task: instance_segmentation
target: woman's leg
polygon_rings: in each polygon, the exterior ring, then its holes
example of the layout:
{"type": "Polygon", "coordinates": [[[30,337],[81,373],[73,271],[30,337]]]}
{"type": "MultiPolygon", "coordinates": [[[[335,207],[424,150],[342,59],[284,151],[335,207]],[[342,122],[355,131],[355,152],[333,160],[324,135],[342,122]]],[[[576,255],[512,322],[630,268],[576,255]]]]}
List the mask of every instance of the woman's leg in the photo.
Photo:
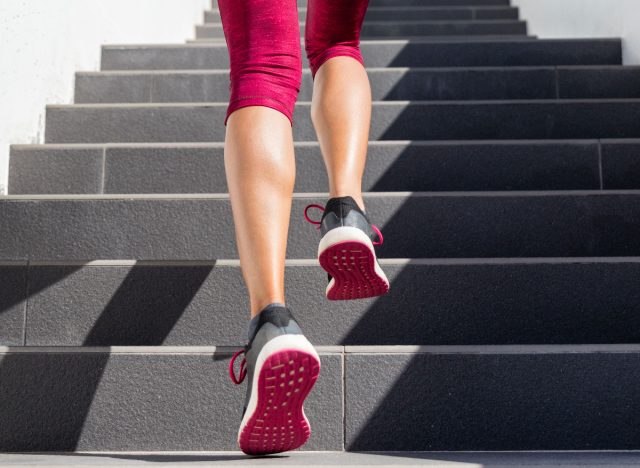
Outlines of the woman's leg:
{"type": "Polygon", "coordinates": [[[361,181],[365,165],[371,117],[371,88],[359,47],[360,31],[369,0],[308,0],[305,37],[305,47],[314,82],[311,116],[319,141],[329,179],[330,198],[351,195],[361,208],[365,209],[362,197],[361,181]]]}
{"type": "Polygon", "coordinates": [[[270,303],[285,303],[284,288],[284,265],[293,189],[295,178],[295,164],[292,131],[294,107],[300,87],[302,69],[299,26],[296,0],[217,0],[230,57],[230,100],[225,119],[226,130],[224,154],[225,167],[235,227],[235,232],[243,277],[249,292],[252,317],[270,303]]]}

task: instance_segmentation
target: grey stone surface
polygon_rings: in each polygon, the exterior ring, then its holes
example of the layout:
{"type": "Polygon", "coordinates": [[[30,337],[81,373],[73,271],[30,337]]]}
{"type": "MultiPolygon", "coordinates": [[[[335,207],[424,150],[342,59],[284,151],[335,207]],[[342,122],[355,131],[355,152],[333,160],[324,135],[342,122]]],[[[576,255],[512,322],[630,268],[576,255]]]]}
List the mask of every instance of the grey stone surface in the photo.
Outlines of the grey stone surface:
{"type": "MultiPolygon", "coordinates": [[[[640,137],[640,129],[637,124],[640,119],[640,100],[558,101],[489,101],[457,102],[403,101],[374,102],[369,140],[464,140],[630,138],[640,137]]],[[[160,142],[191,142],[224,141],[225,127],[223,123],[228,103],[202,104],[132,104],[47,106],[47,122],[45,142],[50,143],[160,142]]],[[[317,137],[310,116],[310,102],[300,102],[295,105],[293,135],[295,141],[316,141],[317,137]]]]}
{"type": "Polygon", "coordinates": [[[102,189],[103,148],[92,149],[88,148],[75,149],[65,148],[25,146],[21,147],[12,146],[10,156],[8,189],[10,194],[50,193],[100,193],[102,189]]]}
{"type": "MultiPolygon", "coordinates": [[[[499,68],[451,69],[400,68],[368,70],[368,75],[372,90],[372,100],[454,100],[515,99],[554,99],[556,95],[556,73],[554,67],[503,67],[499,68]]],[[[83,75],[84,87],[76,92],[75,103],[175,102],[229,102],[229,75],[227,70],[188,72],[149,72],[145,74],[126,72],[100,72],[83,75]],[[144,78],[153,86],[153,95],[127,97],[119,90],[133,87],[144,78]]],[[[301,88],[298,97],[298,101],[311,101],[313,86],[310,71],[304,68],[301,88]]]]}
{"type": "Polygon", "coordinates": [[[640,67],[634,66],[625,66],[623,67],[559,67],[558,72],[558,90],[560,98],[640,98],[640,67]]]}
{"type": "MultiPolygon", "coordinates": [[[[547,142],[526,141],[504,142],[457,142],[433,143],[420,141],[400,142],[370,142],[362,185],[364,191],[440,191],[596,189],[600,188],[600,178],[598,144],[595,140],[547,142]]],[[[104,193],[228,193],[223,156],[223,145],[214,143],[190,144],[167,144],[161,145],[102,146],[94,152],[106,151],[104,193]]],[[[94,176],[84,171],[66,173],[57,167],[60,154],[75,154],[79,151],[73,144],[50,151],[51,145],[32,146],[30,150],[43,165],[52,169],[42,176],[45,183],[23,184],[21,192],[34,194],[58,186],[57,193],[69,193],[65,187],[69,185],[80,186],[84,183],[83,178],[100,179],[102,171],[94,176]]],[[[295,192],[324,192],[329,188],[324,161],[318,143],[295,143],[296,165],[295,192]]],[[[30,179],[31,165],[14,165],[11,174],[12,179],[30,179]]],[[[100,186],[87,184],[86,193],[100,193],[100,186]]]]}
{"type": "MultiPolygon", "coordinates": [[[[147,75],[135,74],[130,74],[124,83],[118,77],[107,74],[99,74],[99,81],[100,87],[98,90],[109,95],[114,102],[152,102],[153,82],[147,75]]],[[[77,72],[75,75],[74,103],[93,102],[100,102],[95,99],[96,90],[96,72],[77,72]]]]}
{"type": "Polygon", "coordinates": [[[106,152],[105,177],[104,193],[199,193],[203,192],[216,193],[228,192],[223,156],[223,147],[213,148],[182,147],[178,148],[167,145],[166,147],[126,148],[108,148],[106,152]]]}
{"type": "Polygon", "coordinates": [[[22,345],[24,342],[24,330],[26,309],[27,265],[0,263],[0,346],[15,345],[22,345]]]}
{"type": "MultiPolygon", "coordinates": [[[[382,267],[392,284],[388,295],[359,301],[328,301],[325,296],[326,276],[318,264],[288,265],[285,272],[286,300],[310,341],[317,345],[440,345],[634,343],[640,341],[639,291],[640,261],[627,259],[587,259],[559,261],[544,259],[537,262],[498,261],[486,262],[383,262],[382,267]]],[[[249,308],[248,297],[238,264],[215,265],[131,265],[111,266],[36,265],[29,268],[29,296],[26,344],[30,346],[160,346],[240,345],[244,342],[249,308]]]]}
{"type": "MultiPolygon", "coordinates": [[[[466,7],[471,6],[507,6],[510,4],[510,0],[371,0],[370,5],[373,6],[417,6],[462,6],[466,7]]],[[[302,6],[306,5],[306,0],[301,0],[297,3],[302,6]]]]}
{"type": "MultiPolygon", "coordinates": [[[[445,41],[436,41],[412,39],[407,41],[380,41],[362,40],[360,47],[367,67],[391,67],[502,66],[579,65],[622,65],[621,39],[572,39],[486,40],[475,38],[473,42],[456,39],[445,41]]],[[[213,69],[229,68],[229,57],[226,45],[223,41],[217,44],[149,45],[107,45],[102,48],[101,70],[213,69]]],[[[309,65],[303,60],[304,67],[309,65]]]]}
{"type": "MultiPolygon", "coordinates": [[[[435,194],[430,193],[365,195],[365,203],[372,222],[382,230],[385,243],[377,247],[379,258],[563,257],[600,256],[636,256],[640,254],[640,239],[637,235],[640,221],[640,205],[637,192],[568,192],[554,192],[435,194]]],[[[33,259],[46,260],[127,259],[154,260],[195,260],[237,257],[233,221],[228,196],[192,195],[178,198],[145,196],[139,198],[124,195],[119,198],[94,196],[77,199],[62,199],[6,197],[0,200],[0,218],[11,222],[0,225],[0,257],[9,260],[33,259]]],[[[326,204],[326,197],[297,196],[293,199],[287,246],[287,259],[315,258],[320,233],[303,216],[304,207],[310,203],[326,204]]]]}
{"type": "MultiPolygon", "coordinates": [[[[0,353],[0,451],[51,451],[118,450],[171,451],[238,450],[236,441],[245,389],[244,385],[236,387],[229,378],[227,370],[230,354],[192,353],[163,354],[86,352],[0,353]]],[[[305,411],[311,421],[312,435],[304,450],[343,450],[342,413],[342,355],[321,355],[321,376],[305,404],[305,411]]]]}
{"type": "Polygon", "coordinates": [[[617,189],[636,189],[640,188],[640,141],[632,141],[604,141],[602,145],[602,157],[603,187],[608,190],[617,189]]]}
{"type": "Polygon", "coordinates": [[[0,464],[5,468],[28,467],[46,468],[50,467],[91,468],[114,467],[120,468],[139,467],[237,466],[252,468],[267,466],[341,467],[366,468],[371,466],[396,467],[464,468],[477,467],[491,468],[502,467],[525,467],[554,468],[561,466],[576,468],[582,467],[597,468],[614,468],[637,466],[640,462],[640,456],[635,452],[478,452],[471,453],[457,452],[371,452],[367,453],[341,452],[331,452],[315,453],[298,451],[273,456],[252,458],[239,453],[213,452],[167,454],[118,452],[114,453],[48,454],[0,454],[0,464]]]}
{"type": "MultiPolygon", "coordinates": [[[[365,21],[361,27],[361,38],[383,38],[391,36],[411,36],[415,37],[428,36],[456,36],[487,35],[527,35],[527,22],[515,20],[481,20],[467,21],[463,20],[449,21],[424,21],[412,20],[394,21],[386,20],[384,21],[365,21]]],[[[206,24],[196,26],[196,39],[219,38],[225,38],[222,23],[217,24],[206,24]]],[[[305,34],[305,26],[304,22],[298,25],[301,36],[305,34]]]]}
{"type": "Polygon", "coordinates": [[[377,450],[502,450],[614,450],[637,449],[640,438],[640,414],[632,409],[640,403],[637,388],[640,383],[640,370],[637,353],[577,353],[509,354],[439,353],[415,354],[347,354],[345,363],[346,413],[346,448],[357,451],[377,450]]]}
{"type": "MultiPolygon", "coordinates": [[[[406,7],[380,7],[370,6],[367,10],[364,21],[396,20],[464,20],[483,19],[487,20],[492,19],[518,19],[519,12],[518,8],[505,6],[499,7],[493,7],[489,6],[481,7],[426,7],[422,6],[406,7]]],[[[218,9],[205,11],[204,18],[204,23],[218,23],[222,21],[218,9]]],[[[306,20],[307,9],[302,7],[299,10],[299,20],[303,22],[306,20]]]]}

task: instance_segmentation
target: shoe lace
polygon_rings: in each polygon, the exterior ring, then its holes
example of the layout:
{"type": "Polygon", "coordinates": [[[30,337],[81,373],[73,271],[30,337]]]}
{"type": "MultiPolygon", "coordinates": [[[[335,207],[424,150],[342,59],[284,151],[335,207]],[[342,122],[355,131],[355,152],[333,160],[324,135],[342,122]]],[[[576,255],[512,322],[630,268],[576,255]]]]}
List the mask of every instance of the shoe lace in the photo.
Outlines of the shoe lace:
{"type": "MultiPolygon", "coordinates": [[[[309,217],[307,213],[308,209],[313,208],[317,208],[323,211],[326,209],[318,204],[310,204],[305,207],[304,212],[304,216],[307,221],[312,224],[318,225],[317,229],[320,229],[321,221],[317,221],[313,220],[309,217]]],[[[383,236],[381,232],[378,227],[373,224],[371,224],[372,229],[376,232],[380,240],[377,242],[373,242],[373,246],[382,245],[384,240],[383,236]]]]}
{"type": "Polygon", "coordinates": [[[238,385],[238,384],[242,383],[246,376],[247,372],[246,363],[246,348],[242,348],[235,353],[231,359],[229,366],[229,373],[230,377],[234,384],[238,385]],[[239,355],[244,353],[245,356],[241,362],[240,367],[240,372],[239,377],[236,377],[234,369],[234,365],[236,360],[239,355]]]}

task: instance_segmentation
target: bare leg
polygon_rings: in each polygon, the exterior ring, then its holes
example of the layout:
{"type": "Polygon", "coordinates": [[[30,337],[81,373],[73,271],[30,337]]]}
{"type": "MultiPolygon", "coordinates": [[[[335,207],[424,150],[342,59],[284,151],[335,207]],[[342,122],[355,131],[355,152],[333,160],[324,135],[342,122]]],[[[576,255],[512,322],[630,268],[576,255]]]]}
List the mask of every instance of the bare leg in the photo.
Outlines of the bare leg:
{"type": "Polygon", "coordinates": [[[295,180],[295,164],[292,129],[289,119],[280,111],[264,106],[246,106],[230,114],[226,128],[224,158],[226,174],[234,219],[236,238],[243,277],[249,292],[252,318],[267,304],[274,302],[285,303],[284,290],[284,267],[293,189],[295,180]]]}
{"type": "Polygon", "coordinates": [[[361,209],[365,209],[362,197],[361,181],[365,165],[370,126],[372,101],[370,83],[365,69],[360,62],[349,56],[337,56],[329,59],[321,65],[316,74],[314,82],[311,116],[318,138],[327,170],[329,180],[330,198],[349,195],[355,199],[361,209]]]}

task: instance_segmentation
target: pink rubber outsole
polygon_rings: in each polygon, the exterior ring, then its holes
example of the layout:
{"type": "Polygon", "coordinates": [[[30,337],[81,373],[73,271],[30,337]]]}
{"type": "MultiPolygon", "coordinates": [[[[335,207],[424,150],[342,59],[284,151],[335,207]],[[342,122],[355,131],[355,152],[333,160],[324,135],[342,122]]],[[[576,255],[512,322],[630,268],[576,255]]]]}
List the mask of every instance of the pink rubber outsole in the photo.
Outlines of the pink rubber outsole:
{"type": "Polygon", "coordinates": [[[320,362],[311,354],[298,350],[291,349],[277,352],[268,358],[263,365],[259,375],[254,377],[258,379],[258,392],[256,409],[243,429],[239,439],[241,451],[251,455],[262,455],[292,450],[304,445],[311,435],[310,426],[303,412],[303,403],[318,378],[320,370],[320,362]]]}
{"type": "Polygon", "coordinates": [[[320,265],[333,277],[335,282],[333,286],[327,293],[327,298],[331,300],[341,300],[358,299],[382,295],[387,293],[389,289],[389,283],[375,271],[375,257],[368,246],[358,241],[342,241],[327,247],[319,256],[320,265]]]}

